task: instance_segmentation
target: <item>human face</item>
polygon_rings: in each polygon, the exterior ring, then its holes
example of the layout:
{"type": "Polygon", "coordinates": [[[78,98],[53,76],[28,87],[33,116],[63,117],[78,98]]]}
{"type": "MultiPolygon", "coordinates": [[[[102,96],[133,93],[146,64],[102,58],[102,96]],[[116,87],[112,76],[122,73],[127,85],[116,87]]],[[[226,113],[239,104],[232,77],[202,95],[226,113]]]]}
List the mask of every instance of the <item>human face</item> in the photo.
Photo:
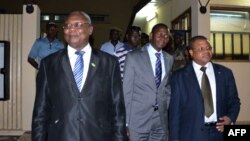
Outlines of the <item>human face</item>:
{"type": "Polygon", "coordinates": [[[48,28],[50,29],[47,30],[47,36],[48,38],[52,38],[52,39],[56,37],[57,36],[57,32],[58,32],[56,27],[52,26],[48,28]]]}
{"type": "Polygon", "coordinates": [[[206,65],[211,59],[212,57],[212,49],[208,41],[203,39],[199,39],[195,41],[194,41],[193,45],[191,49],[190,51],[189,49],[189,52],[194,61],[198,64],[202,66],[206,65]]]}
{"type": "Polygon", "coordinates": [[[110,37],[111,41],[118,41],[120,38],[120,32],[116,30],[114,30],[113,32],[112,30],[110,37]]]}
{"type": "Polygon", "coordinates": [[[155,30],[155,31],[151,33],[151,42],[154,48],[158,51],[159,51],[163,48],[166,47],[166,46],[169,41],[169,34],[168,29],[163,27],[159,27],[159,28],[155,30]]]}
{"type": "Polygon", "coordinates": [[[132,35],[128,35],[128,39],[130,44],[134,47],[135,47],[139,46],[141,37],[140,38],[140,33],[135,31],[134,31],[130,34],[132,35]]]}
{"type": "Polygon", "coordinates": [[[92,34],[93,30],[93,26],[87,21],[86,17],[85,17],[81,15],[72,15],[65,21],[64,30],[64,37],[67,42],[69,45],[77,50],[81,50],[83,48],[88,44],[89,40],[89,36],[92,34]]]}

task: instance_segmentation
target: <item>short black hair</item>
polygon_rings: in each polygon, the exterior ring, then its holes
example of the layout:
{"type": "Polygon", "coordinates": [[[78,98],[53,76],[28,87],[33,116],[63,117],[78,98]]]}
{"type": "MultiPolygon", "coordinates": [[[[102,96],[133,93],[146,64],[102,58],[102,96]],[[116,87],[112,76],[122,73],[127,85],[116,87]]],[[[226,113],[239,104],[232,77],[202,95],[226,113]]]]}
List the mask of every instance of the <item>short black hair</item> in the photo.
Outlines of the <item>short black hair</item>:
{"type": "Polygon", "coordinates": [[[133,33],[133,32],[137,32],[140,33],[141,32],[141,28],[138,26],[132,26],[128,28],[127,33],[129,35],[133,33]]]}
{"type": "Polygon", "coordinates": [[[159,23],[155,25],[154,25],[151,32],[154,33],[156,33],[154,32],[160,28],[164,28],[169,29],[167,25],[163,23],[159,23]]]}
{"type": "Polygon", "coordinates": [[[147,38],[149,38],[149,35],[143,32],[142,34],[141,32],[141,36],[147,38]]]}
{"type": "MultiPolygon", "coordinates": [[[[201,35],[198,35],[193,37],[189,40],[189,44],[188,49],[190,49],[188,50],[193,49],[193,45],[195,41],[200,40],[206,40],[207,42],[207,38],[206,37],[201,35]]],[[[210,45],[210,44],[209,43],[209,45],[210,45]]]]}

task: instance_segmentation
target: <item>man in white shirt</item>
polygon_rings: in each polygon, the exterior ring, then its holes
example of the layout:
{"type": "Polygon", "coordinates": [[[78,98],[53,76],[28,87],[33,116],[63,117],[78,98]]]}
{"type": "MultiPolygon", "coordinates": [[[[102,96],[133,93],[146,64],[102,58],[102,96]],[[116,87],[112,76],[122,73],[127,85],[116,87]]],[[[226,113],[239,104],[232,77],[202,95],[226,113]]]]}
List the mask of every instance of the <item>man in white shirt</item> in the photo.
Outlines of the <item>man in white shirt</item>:
{"type": "Polygon", "coordinates": [[[121,35],[121,30],[120,30],[117,28],[111,28],[109,36],[110,40],[102,44],[100,50],[115,56],[117,57],[116,52],[118,50],[122,47],[123,47],[124,44],[120,41],[121,35]]]}

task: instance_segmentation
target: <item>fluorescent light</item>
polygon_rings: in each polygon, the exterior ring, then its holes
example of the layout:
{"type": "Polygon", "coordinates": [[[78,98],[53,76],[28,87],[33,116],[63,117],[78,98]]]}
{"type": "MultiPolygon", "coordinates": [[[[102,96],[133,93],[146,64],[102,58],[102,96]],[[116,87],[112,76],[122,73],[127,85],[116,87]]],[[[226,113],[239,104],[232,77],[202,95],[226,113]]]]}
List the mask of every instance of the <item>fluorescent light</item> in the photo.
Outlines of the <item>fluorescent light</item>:
{"type": "Polygon", "coordinates": [[[148,14],[146,18],[146,21],[149,21],[153,19],[157,16],[155,12],[152,12],[148,13],[148,14]]]}
{"type": "Polygon", "coordinates": [[[244,16],[241,14],[234,14],[220,13],[210,13],[211,16],[215,16],[228,17],[233,17],[240,18],[244,16]]]}
{"type": "Polygon", "coordinates": [[[146,17],[153,12],[156,11],[156,8],[153,3],[149,3],[145,6],[138,12],[137,13],[136,15],[139,17],[146,17]]]}

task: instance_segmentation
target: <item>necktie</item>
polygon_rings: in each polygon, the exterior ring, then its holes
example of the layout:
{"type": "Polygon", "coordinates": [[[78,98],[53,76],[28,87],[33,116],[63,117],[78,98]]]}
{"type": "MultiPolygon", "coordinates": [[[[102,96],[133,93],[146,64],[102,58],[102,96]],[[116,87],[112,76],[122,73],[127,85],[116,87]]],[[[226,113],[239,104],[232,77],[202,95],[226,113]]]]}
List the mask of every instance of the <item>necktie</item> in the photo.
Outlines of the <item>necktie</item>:
{"type": "MultiPolygon", "coordinates": [[[[155,53],[157,59],[156,62],[155,66],[156,64],[155,69],[155,79],[156,87],[158,88],[160,86],[162,73],[161,60],[161,53],[155,53]]],[[[155,103],[154,107],[153,105],[154,111],[158,110],[158,106],[157,97],[156,95],[155,103]]]]}
{"type": "Polygon", "coordinates": [[[161,53],[155,53],[157,60],[156,59],[155,73],[155,81],[157,88],[160,86],[162,73],[161,60],[161,53]]]}
{"type": "Polygon", "coordinates": [[[81,87],[83,74],[83,70],[84,66],[83,57],[84,52],[82,51],[76,51],[75,53],[77,56],[76,62],[75,63],[73,72],[75,80],[76,83],[79,90],[80,91],[81,91],[81,87]]]}
{"type": "Polygon", "coordinates": [[[206,74],[206,67],[201,67],[201,69],[200,69],[203,73],[202,77],[201,86],[202,95],[204,100],[205,114],[206,117],[210,117],[214,111],[213,106],[212,96],[211,89],[210,85],[209,80],[206,74]]]}

